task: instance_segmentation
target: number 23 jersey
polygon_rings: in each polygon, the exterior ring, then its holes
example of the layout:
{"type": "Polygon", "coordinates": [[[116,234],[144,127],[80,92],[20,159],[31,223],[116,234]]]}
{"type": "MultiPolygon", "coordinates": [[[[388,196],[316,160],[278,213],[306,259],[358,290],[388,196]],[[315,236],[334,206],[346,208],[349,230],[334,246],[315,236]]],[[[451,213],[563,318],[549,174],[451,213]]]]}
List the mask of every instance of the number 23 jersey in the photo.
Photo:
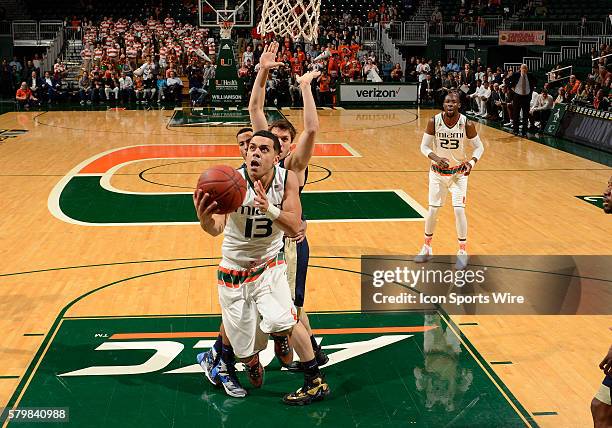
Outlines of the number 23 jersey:
{"type": "Polygon", "coordinates": [[[457,122],[452,128],[448,128],[443,119],[443,113],[439,113],[434,116],[435,130],[435,138],[433,150],[436,155],[449,160],[449,167],[457,166],[467,160],[465,150],[466,126],[467,119],[465,115],[461,114],[457,122]]]}
{"type": "MultiPolygon", "coordinates": [[[[224,232],[224,238],[222,246],[222,257],[221,266],[232,269],[247,269],[259,265],[278,254],[283,247],[283,240],[284,232],[271,220],[255,206],[255,200],[256,194],[253,184],[248,176],[245,166],[237,170],[243,177],[247,183],[247,191],[241,207],[228,215],[224,232]]],[[[287,170],[275,165],[273,179],[267,191],[267,197],[269,203],[281,208],[286,184],[287,170]]]]}

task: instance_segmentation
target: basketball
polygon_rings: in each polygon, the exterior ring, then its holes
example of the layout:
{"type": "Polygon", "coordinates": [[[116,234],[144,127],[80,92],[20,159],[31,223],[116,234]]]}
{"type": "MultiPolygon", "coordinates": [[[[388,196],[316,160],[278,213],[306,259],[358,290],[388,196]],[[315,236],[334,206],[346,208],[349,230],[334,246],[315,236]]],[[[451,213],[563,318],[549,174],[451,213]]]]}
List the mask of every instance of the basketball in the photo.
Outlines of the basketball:
{"type": "Polygon", "coordinates": [[[241,206],[246,194],[246,182],[237,170],[229,166],[223,165],[215,166],[203,172],[198,179],[197,188],[210,195],[213,201],[218,203],[219,214],[227,214],[232,212],[241,206]]]}

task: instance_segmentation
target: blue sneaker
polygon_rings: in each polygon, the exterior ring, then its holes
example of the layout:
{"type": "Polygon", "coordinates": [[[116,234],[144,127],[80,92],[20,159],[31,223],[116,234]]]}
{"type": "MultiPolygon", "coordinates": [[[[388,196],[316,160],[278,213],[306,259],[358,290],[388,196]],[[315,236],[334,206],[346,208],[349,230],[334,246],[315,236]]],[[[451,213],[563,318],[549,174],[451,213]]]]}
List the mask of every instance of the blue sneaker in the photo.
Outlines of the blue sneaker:
{"type": "Polygon", "coordinates": [[[241,385],[237,378],[235,366],[233,365],[227,365],[221,358],[218,364],[213,369],[212,374],[219,380],[227,395],[233,397],[242,398],[246,396],[247,392],[241,385]]]}
{"type": "Polygon", "coordinates": [[[206,377],[214,386],[218,386],[220,384],[220,380],[218,379],[217,374],[218,370],[214,369],[218,365],[220,358],[214,348],[211,348],[209,351],[198,354],[196,358],[198,363],[202,368],[206,377]]]}

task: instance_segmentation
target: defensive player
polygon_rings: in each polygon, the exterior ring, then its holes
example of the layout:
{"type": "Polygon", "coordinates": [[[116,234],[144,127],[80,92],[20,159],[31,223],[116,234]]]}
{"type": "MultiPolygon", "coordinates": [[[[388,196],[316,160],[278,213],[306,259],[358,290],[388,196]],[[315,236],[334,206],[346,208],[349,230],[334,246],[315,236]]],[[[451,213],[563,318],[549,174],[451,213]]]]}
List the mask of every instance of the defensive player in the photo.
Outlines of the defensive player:
{"type": "Polygon", "coordinates": [[[603,195],[603,206],[604,212],[608,214],[612,214],[612,176],[611,176],[608,182],[608,186],[606,190],[603,195]]]}
{"type": "Polygon", "coordinates": [[[458,94],[451,92],[445,98],[443,106],[444,110],[430,119],[422,139],[421,146],[422,153],[432,161],[429,173],[429,208],[425,224],[425,241],[421,250],[414,260],[418,263],[425,262],[432,258],[432,241],[439,209],[444,205],[448,192],[452,194],[452,203],[455,215],[459,249],[457,255],[456,269],[465,269],[468,263],[467,244],[467,220],[465,211],[468,177],[472,169],[482,156],[484,149],[476,130],[474,123],[468,121],[464,115],[459,113],[460,103],[458,94]],[[473,150],[471,158],[466,154],[466,142],[473,146],[473,150]]]}
{"type": "Polygon", "coordinates": [[[217,203],[209,201],[209,195],[197,189],[194,193],[194,203],[201,226],[209,235],[216,236],[223,232],[222,258],[218,273],[218,289],[224,329],[237,357],[246,365],[249,371],[264,373],[258,358],[257,329],[260,328],[263,333],[289,337],[304,367],[304,385],[295,392],[285,395],[284,403],[301,405],[322,399],[331,392],[319,369],[306,329],[298,320],[288,284],[283,250],[283,235],[293,236],[298,233],[302,223],[297,178],[293,172],[277,166],[281,149],[279,139],[266,129],[253,133],[247,153],[246,166],[238,170],[248,183],[246,197],[241,207],[231,214],[217,215],[217,203]]]}
{"type": "MultiPolygon", "coordinates": [[[[254,83],[249,105],[249,114],[254,131],[268,129],[278,137],[281,143],[280,166],[292,171],[297,175],[300,195],[305,185],[308,175],[308,164],[314,151],[316,134],[319,128],[318,116],[314,99],[311,88],[311,81],[321,75],[318,70],[308,72],[297,78],[300,85],[303,101],[304,128],[293,151],[292,146],[296,136],[296,130],[288,120],[281,120],[268,124],[264,111],[265,95],[265,87],[269,71],[284,64],[275,60],[278,49],[278,43],[274,42],[267,46],[260,58],[260,67],[254,83]]],[[[329,359],[317,343],[312,333],[307,315],[302,309],[304,303],[307,268],[309,257],[309,247],[305,234],[307,222],[303,221],[302,226],[297,236],[288,235],[285,241],[285,253],[288,259],[288,268],[289,280],[295,305],[298,309],[300,320],[308,330],[313,348],[319,365],[325,365],[329,359]]],[[[282,365],[292,370],[301,370],[301,365],[296,363],[292,364],[293,356],[286,337],[273,337],[275,341],[275,351],[282,365]]]]}
{"type": "Polygon", "coordinates": [[[240,153],[243,159],[246,161],[246,156],[249,143],[253,135],[253,129],[249,127],[246,127],[239,130],[236,135],[236,140],[239,147],[240,153]]]}
{"type": "Polygon", "coordinates": [[[609,349],[607,354],[598,367],[604,372],[605,377],[596,394],[591,403],[591,411],[595,428],[608,428],[612,427],[612,355],[612,345],[609,349]]]}

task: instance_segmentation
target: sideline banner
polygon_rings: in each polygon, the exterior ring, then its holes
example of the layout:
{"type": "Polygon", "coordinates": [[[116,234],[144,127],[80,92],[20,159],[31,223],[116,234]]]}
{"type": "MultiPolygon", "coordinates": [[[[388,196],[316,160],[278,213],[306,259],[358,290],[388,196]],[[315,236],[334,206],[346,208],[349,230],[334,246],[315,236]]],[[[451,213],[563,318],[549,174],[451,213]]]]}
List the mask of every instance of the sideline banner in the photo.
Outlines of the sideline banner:
{"type": "Polygon", "coordinates": [[[418,85],[414,84],[394,83],[361,83],[353,84],[351,83],[339,85],[339,101],[341,104],[350,103],[371,103],[382,104],[417,103],[417,91],[418,85]]]}
{"type": "Polygon", "coordinates": [[[612,154],[612,113],[582,106],[570,105],[567,110],[561,121],[560,128],[561,136],[571,141],[583,144],[612,154]]]}
{"type": "Polygon", "coordinates": [[[499,30],[499,45],[506,45],[523,46],[536,45],[545,46],[545,31],[517,31],[499,30]]]}

